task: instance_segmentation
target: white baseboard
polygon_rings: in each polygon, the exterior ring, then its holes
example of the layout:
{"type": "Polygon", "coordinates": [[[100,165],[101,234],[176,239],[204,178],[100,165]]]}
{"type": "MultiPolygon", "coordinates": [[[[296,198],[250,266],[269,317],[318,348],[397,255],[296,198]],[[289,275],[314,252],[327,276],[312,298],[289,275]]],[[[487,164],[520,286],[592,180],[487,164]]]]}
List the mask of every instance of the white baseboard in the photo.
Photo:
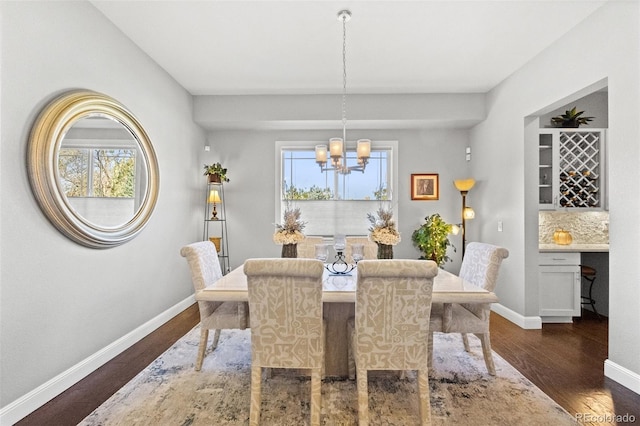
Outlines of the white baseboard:
{"type": "Polygon", "coordinates": [[[196,302],[193,294],[192,295],[163,312],[89,357],[4,407],[0,408],[0,425],[12,425],[37,409],[72,386],[127,349],[180,313],[196,302]]]}
{"type": "Polygon", "coordinates": [[[640,375],[607,359],[604,364],[604,375],[609,378],[628,388],[634,392],[640,395],[640,375]]]}
{"type": "Polygon", "coordinates": [[[536,316],[526,317],[498,303],[494,303],[490,309],[513,323],[524,329],[542,329],[542,321],[540,316],[536,316]]]}

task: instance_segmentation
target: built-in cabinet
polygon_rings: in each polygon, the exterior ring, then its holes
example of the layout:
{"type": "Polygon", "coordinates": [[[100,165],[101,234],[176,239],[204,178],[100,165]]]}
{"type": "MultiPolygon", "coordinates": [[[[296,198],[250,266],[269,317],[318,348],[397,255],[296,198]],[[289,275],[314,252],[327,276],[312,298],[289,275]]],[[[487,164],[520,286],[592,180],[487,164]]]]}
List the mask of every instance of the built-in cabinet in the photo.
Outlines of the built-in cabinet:
{"type": "Polygon", "coordinates": [[[204,219],[203,240],[210,240],[216,247],[216,249],[223,274],[230,272],[230,267],[228,241],[226,207],[225,209],[226,200],[224,192],[224,184],[220,183],[208,182],[206,189],[205,215],[204,219]]]}
{"type": "Polygon", "coordinates": [[[572,318],[581,316],[581,281],[580,266],[581,256],[579,252],[541,252],[539,256],[539,314],[543,322],[572,322],[572,318]]]}
{"type": "Polygon", "coordinates": [[[541,210],[568,209],[606,209],[605,181],[605,129],[541,129],[539,133],[539,206],[541,210]]]}

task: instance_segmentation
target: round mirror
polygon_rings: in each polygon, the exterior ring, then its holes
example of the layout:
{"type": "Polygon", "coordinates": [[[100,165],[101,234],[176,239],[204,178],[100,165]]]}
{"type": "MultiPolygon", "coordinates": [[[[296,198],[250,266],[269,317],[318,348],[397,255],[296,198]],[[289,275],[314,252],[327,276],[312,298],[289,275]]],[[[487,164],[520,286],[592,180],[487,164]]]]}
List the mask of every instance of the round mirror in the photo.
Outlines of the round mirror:
{"type": "Polygon", "coordinates": [[[142,229],[148,220],[156,204],[159,184],[157,159],[149,138],[137,119],[120,103],[105,95],[88,91],[72,91],[62,95],[45,107],[34,125],[29,142],[28,159],[29,178],[34,192],[44,212],[54,225],[66,236],[79,243],[92,248],[107,248],[119,245],[135,237],[142,229]]]}

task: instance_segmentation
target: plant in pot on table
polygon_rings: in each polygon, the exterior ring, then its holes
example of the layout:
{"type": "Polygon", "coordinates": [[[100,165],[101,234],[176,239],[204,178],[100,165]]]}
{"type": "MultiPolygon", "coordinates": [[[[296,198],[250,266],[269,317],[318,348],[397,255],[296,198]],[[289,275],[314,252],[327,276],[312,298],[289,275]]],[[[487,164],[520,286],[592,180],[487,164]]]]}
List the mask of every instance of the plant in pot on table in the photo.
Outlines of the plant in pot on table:
{"type": "Polygon", "coordinates": [[[455,247],[449,241],[448,236],[454,230],[454,226],[445,222],[438,213],[425,217],[426,222],[413,232],[412,237],[413,244],[424,254],[419,259],[433,260],[439,267],[443,266],[445,262],[452,260],[447,254],[447,250],[449,246],[453,247],[453,250],[456,251],[455,247]]]}
{"type": "Polygon", "coordinates": [[[216,183],[229,182],[229,178],[227,176],[227,168],[222,167],[221,163],[218,162],[210,165],[204,165],[204,171],[205,169],[204,175],[208,177],[210,183],[216,183]]]}
{"type": "Polygon", "coordinates": [[[302,232],[306,224],[301,219],[301,212],[299,208],[292,208],[288,201],[283,216],[283,224],[276,224],[276,231],[273,236],[273,241],[277,244],[282,244],[281,258],[297,258],[297,244],[303,240],[305,236],[302,232]]]}
{"type": "Polygon", "coordinates": [[[387,207],[380,207],[375,214],[369,213],[368,212],[367,217],[371,225],[369,228],[369,239],[378,245],[377,259],[393,259],[393,246],[398,244],[401,239],[400,234],[397,230],[393,218],[393,211],[387,207]]]}

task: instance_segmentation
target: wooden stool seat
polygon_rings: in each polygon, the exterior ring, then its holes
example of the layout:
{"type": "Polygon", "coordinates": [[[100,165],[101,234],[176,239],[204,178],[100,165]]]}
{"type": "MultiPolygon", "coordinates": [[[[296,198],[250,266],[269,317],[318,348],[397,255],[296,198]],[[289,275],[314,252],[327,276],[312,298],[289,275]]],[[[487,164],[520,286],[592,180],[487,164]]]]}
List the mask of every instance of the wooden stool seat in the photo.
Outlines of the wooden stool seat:
{"type": "Polygon", "coordinates": [[[585,277],[588,277],[595,276],[597,272],[596,271],[595,269],[589,266],[583,265],[581,265],[581,275],[585,277]]]}

